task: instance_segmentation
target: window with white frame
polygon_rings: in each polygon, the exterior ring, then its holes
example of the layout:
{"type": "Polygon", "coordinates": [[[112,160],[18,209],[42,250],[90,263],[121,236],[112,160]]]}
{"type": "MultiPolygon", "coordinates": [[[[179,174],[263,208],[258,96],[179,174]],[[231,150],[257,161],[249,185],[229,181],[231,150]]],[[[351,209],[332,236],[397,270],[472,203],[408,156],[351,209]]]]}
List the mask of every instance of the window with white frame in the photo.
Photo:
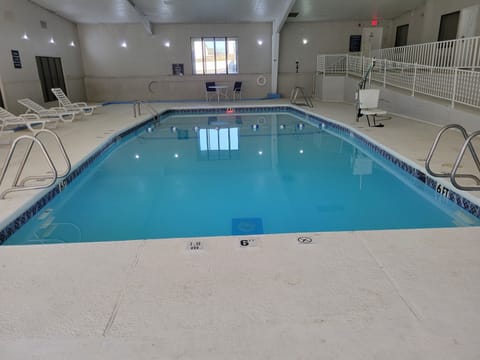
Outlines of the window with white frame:
{"type": "Polygon", "coordinates": [[[238,38],[222,37],[203,37],[201,38],[191,38],[192,48],[193,74],[196,75],[219,74],[238,74],[238,38]]]}

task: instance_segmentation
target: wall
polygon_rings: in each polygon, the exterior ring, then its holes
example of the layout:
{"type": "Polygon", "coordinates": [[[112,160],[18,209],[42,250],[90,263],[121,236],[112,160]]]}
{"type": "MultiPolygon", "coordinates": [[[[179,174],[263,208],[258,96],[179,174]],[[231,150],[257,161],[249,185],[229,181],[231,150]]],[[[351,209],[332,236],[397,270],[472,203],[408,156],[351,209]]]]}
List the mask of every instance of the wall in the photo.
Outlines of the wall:
{"type": "Polygon", "coordinates": [[[44,56],[61,57],[63,69],[69,97],[74,100],[85,100],[85,95],[81,54],[76,25],[25,0],[0,0],[0,67],[1,91],[4,97],[6,109],[17,114],[24,112],[25,108],[17,103],[17,99],[27,97],[43,105],[43,97],[35,60],[35,56],[44,56]],[[22,69],[14,69],[11,53],[12,48],[19,51],[22,63],[22,69]],[[44,20],[47,24],[47,29],[42,29],[39,22],[44,20]],[[24,33],[28,34],[29,40],[21,39],[24,33]],[[76,47],[68,46],[71,41],[75,41],[76,47]],[[48,43],[51,37],[55,39],[55,44],[48,43]]]}
{"type": "Polygon", "coordinates": [[[87,98],[91,101],[146,99],[171,100],[178,99],[191,100],[204,99],[205,81],[211,80],[228,84],[233,89],[233,81],[242,81],[243,98],[256,98],[265,97],[270,90],[269,80],[265,86],[257,86],[256,78],[261,74],[270,80],[272,27],[270,23],[248,24],[154,24],[153,29],[154,35],[148,35],[141,24],[103,24],[99,25],[79,24],[79,35],[82,46],[87,98]],[[206,36],[237,37],[239,42],[239,74],[231,75],[192,75],[191,37],[208,37],[206,36]],[[185,76],[172,76],[172,63],[184,63],[185,76]],[[127,41],[127,49],[120,46],[122,41],[127,41]],[[257,44],[258,38],[263,40],[262,47],[257,44]],[[170,47],[165,47],[165,41],[170,41],[170,47]]]}
{"type": "MultiPolygon", "coordinates": [[[[395,37],[396,27],[405,24],[409,24],[408,44],[415,44],[427,42],[433,42],[437,41],[441,17],[442,15],[457,11],[461,11],[460,20],[462,23],[462,16],[467,18],[474,8],[466,9],[479,4],[479,0],[427,0],[424,5],[393,19],[392,40],[394,45],[395,37]]],[[[473,29],[464,30],[471,36],[480,36],[480,15],[477,11],[474,15],[478,21],[469,21],[473,29]]]]}
{"type": "MultiPolygon", "coordinates": [[[[292,86],[303,86],[307,94],[311,96],[314,85],[314,79],[316,71],[316,64],[317,54],[324,54],[347,53],[349,50],[349,45],[350,35],[361,35],[363,29],[370,26],[370,22],[348,21],[340,22],[285,23],[280,35],[279,78],[279,87],[278,92],[285,97],[289,97],[292,86]],[[297,75],[295,62],[299,60],[299,71],[297,75]],[[308,40],[307,45],[302,42],[303,38],[308,40]]],[[[390,21],[381,21],[378,26],[383,27],[383,42],[391,38],[391,30],[392,26],[390,21]]]]}

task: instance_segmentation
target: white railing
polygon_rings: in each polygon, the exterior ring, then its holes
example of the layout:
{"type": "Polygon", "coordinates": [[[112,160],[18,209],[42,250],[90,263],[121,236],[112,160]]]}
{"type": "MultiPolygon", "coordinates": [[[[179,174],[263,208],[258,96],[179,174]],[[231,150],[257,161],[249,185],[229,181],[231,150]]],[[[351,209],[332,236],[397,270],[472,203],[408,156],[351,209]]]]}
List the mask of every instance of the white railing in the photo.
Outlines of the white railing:
{"type": "Polygon", "coordinates": [[[384,49],[372,50],[372,56],[378,59],[385,59],[393,61],[439,67],[454,67],[471,69],[480,68],[480,36],[467,38],[411,45],[384,49]]]}
{"type": "MultiPolygon", "coordinates": [[[[374,67],[369,77],[369,82],[373,81],[384,86],[392,86],[410,91],[412,96],[416,94],[422,94],[450,101],[453,108],[457,103],[480,109],[480,72],[472,70],[411,64],[383,59],[376,59],[374,67]]],[[[317,55],[317,74],[328,75],[348,75],[362,77],[372,62],[372,58],[345,54],[337,55],[317,55]]]]}
{"type": "Polygon", "coordinates": [[[336,54],[327,56],[319,55],[317,57],[317,72],[319,72],[319,68],[323,69],[329,74],[345,74],[346,70],[346,63],[347,57],[343,54],[336,54]]]}

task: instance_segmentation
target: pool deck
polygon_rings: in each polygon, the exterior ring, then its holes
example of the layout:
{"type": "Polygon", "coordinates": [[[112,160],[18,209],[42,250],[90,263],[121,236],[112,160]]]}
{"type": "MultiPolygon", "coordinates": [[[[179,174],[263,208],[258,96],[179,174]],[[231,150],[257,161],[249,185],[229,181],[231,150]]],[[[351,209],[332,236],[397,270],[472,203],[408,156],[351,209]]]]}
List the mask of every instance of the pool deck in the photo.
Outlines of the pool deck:
{"type": "MultiPolygon", "coordinates": [[[[0,247],[0,359],[309,359],[480,359],[480,228],[464,228],[267,235],[254,237],[256,246],[241,247],[239,237],[202,238],[200,250],[190,250],[191,239],[149,240],[96,243],[0,247]],[[298,243],[298,236],[309,236],[313,243],[298,243]]],[[[394,116],[384,122],[385,128],[367,128],[365,119],[356,123],[352,104],[315,102],[314,112],[349,125],[422,167],[428,150],[439,127],[394,116]]],[[[102,107],[96,115],[70,124],[60,124],[57,129],[74,164],[79,162],[109,137],[148,116],[133,119],[132,104],[102,107]]],[[[0,221],[5,220],[35,196],[33,191],[10,194],[0,202],[0,221]]],[[[442,161],[433,164],[445,169],[450,166],[461,144],[452,136],[438,152],[442,161]]],[[[215,106],[218,104],[162,104],[153,104],[157,110],[175,107],[215,106]]],[[[241,102],[242,106],[287,103],[281,101],[241,102]]],[[[5,157],[8,147],[0,144],[0,160],[5,157]]]]}

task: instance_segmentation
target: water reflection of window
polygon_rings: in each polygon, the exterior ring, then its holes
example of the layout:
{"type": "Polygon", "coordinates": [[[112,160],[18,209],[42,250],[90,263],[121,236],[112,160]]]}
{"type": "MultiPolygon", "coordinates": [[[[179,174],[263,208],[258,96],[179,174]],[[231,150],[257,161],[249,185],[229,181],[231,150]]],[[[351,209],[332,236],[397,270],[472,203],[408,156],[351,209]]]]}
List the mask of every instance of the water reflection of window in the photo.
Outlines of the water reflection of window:
{"type": "Polygon", "coordinates": [[[218,150],[225,150],[229,151],[234,150],[239,150],[238,132],[238,128],[212,128],[208,129],[199,129],[199,137],[200,149],[201,151],[218,150]]]}

